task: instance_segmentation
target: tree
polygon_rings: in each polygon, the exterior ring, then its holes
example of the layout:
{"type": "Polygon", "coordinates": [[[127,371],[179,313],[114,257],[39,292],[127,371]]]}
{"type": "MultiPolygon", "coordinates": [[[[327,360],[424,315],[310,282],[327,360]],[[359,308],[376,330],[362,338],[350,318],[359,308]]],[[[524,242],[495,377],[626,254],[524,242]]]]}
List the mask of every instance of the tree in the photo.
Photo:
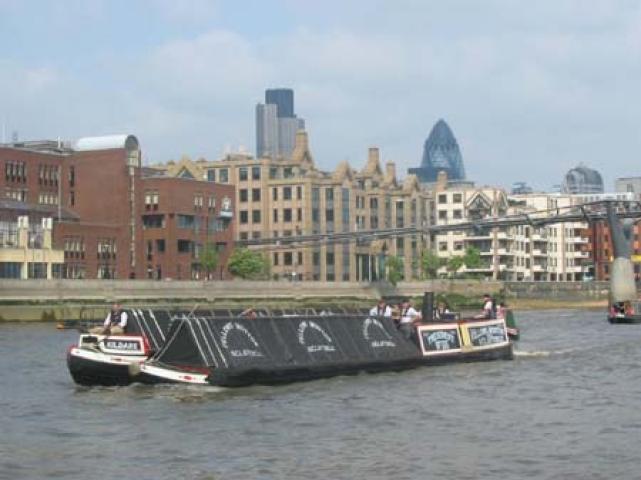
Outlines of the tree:
{"type": "Polygon", "coordinates": [[[473,269],[480,268],[483,264],[480,254],[480,249],[473,247],[468,247],[465,252],[463,259],[464,264],[467,269],[473,269]]]}
{"type": "Polygon", "coordinates": [[[210,279],[212,272],[214,272],[218,266],[219,258],[218,252],[214,244],[207,243],[204,248],[201,254],[200,259],[200,263],[203,269],[205,270],[207,279],[210,279]]]}
{"type": "Polygon", "coordinates": [[[404,264],[402,259],[398,257],[394,256],[388,256],[386,260],[386,265],[388,270],[387,277],[390,283],[395,285],[404,278],[404,264]]]}
{"type": "Polygon", "coordinates": [[[447,269],[450,274],[450,276],[452,276],[458,272],[464,264],[464,257],[462,256],[451,256],[447,261],[447,266],[446,264],[447,269]]]}
{"type": "Polygon", "coordinates": [[[423,272],[426,279],[436,278],[438,274],[438,269],[444,265],[444,259],[440,257],[431,250],[425,250],[422,255],[421,260],[421,268],[423,272]]]}
{"type": "Polygon", "coordinates": [[[259,252],[252,251],[246,248],[235,248],[228,261],[228,269],[230,273],[236,277],[244,279],[260,280],[269,278],[270,270],[270,264],[268,259],[259,252]]]}

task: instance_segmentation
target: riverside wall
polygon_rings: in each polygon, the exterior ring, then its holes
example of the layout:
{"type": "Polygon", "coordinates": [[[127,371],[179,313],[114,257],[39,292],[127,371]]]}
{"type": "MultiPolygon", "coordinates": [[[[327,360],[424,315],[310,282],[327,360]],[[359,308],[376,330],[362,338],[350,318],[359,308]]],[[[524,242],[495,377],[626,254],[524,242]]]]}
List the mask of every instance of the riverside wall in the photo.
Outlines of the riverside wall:
{"type": "Polygon", "coordinates": [[[401,282],[396,287],[382,283],[330,282],[196,281],[97,280],[0,280],[0,321],[54,321],[103,317],[111,302],[117,300],[126,305],[137,306],[181,306],[192,308],[197,305],[204,306],[233,306],[288,305],[351,304],[368,305],[382,295],[419,297],[424,291],[432,291],[474,301],[487,292],[513,301],[530,300],[556,301],[560,303],[570,301],[580,305],[582,301],[606,301],[609,285],[605,282],[499,282],[468,280],[435,280],[416,282],[401,282]]]}

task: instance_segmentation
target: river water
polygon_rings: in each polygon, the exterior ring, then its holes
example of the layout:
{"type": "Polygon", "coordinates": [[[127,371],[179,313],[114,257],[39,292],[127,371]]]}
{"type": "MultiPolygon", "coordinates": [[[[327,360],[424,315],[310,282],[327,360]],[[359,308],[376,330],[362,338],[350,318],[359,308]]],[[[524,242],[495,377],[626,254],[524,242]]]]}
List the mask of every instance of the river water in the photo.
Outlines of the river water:
{"type": "Polygon", "coordinates": [[[489,477],[504,479],[641,479],[641,326],[610,326],[601,311],[558,311],[520,312],[518,318],[522,333],[515,360],[417,369],[410,372],[344,377],[278,387],[256,387],[233,390],[177,386],[133,386],[121,388],[85,388],[74,385],[65,367],[65,348],[75,340],[75,331],[56,331],[52,324],[0,325],[0,478],[241,479],[361,479],[473,479],[489,477]]]}

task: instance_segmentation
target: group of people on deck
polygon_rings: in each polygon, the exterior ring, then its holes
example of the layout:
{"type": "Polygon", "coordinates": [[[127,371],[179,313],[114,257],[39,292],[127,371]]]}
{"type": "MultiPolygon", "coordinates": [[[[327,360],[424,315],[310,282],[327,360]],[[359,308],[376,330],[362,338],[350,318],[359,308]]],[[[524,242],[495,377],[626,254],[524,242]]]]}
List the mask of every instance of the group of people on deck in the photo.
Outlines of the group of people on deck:
{"type": "MultiPolygon", "coordinates": [[[[412,336],[415,326],[422,321],[422,314],[412,306],[409,298],[404,298],[394,311],[384,298],[380,298],[376,305],[370,310],[369,315],[373,316],[393,318],[397,326],[408,338],[412,336]]],[[[488,294],[483,295],[483,305],[482,312],[474,317],[477,319],[505,319],[507,308],[507,304],[503,302],[496,304],[495,300],[488,294]]],[[[433,321],[451,321],[456,319],[456,315],[450,311],[449,305],[443,300],[438,302],[433,314],[433,321]]]]}

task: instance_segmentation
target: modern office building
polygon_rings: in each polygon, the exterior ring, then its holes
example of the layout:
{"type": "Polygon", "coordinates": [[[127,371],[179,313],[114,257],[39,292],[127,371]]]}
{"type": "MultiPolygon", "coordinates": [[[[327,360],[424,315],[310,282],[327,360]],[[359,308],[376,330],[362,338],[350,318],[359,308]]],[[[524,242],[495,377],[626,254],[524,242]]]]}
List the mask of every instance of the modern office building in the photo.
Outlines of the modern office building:
{"type": "Polygon", "coordinates": [[[580,165],[569,170],[565,176],[562,186],[562,193],[571,194],[596,194],[605,192],[602,178],[600,173],[583,165],[580,165]]]}
{"type": "Polygon", "coordinates": [[[623,177],[615,179],[615,191],[621,193],[631,193],[634,195],[634,199],[637,200],[641,199],[641,175],[636,177],[623,177]]]}
{"type": "Polygon", "coordinates": [[[165,178],[158,176],[158,172],[141,167],[141,148],[134,135],[115,135],[104,137],[87,137],[72,143],[49,141],[19,142],[0,145],[0,158],[5,174],[0,176],[0,191],[4,198],[0,204],[0,219],[6,222],[17,222],[19,217],[26,217],[31,225],[39,225],[46,217],[53,220],[52,248],[64,251],[64,264],[53,276],[63,278],[165,278],[188,279],[204,277],[198,256],[206,244],[213,244],[220,252],[221,272],[232,247],[233,237],[232,210],[235,193],[233,187],[178,175],[165,178]]]}
{"type": "MultiPolygon", "coordinates": [[[[183,167],[192,169],[195,176],[236,186],[236,211],[235,224],[237,239],[242,240],[275,237],[287,237],[337,232],[349,232],[428,225],[430,220],[428,213],[430,196],[419,184],[415,176],[411,175],[400,181],[396,178],[395,164],[389,161],[382,169],[378,148],[369,148],[367,162],[361,170],[354,169],[346,162],[341,162],[333,172],[321,171],[316,167],[308,143],[307,132],[299,130],[296,136],[297,141],[291,158],[257,158],[244,154],[230,154],[219,160],[203,162],[183,160],[183,167]]],[[[419,278],[418,264],[422,251],[430,245],[426,235],[412,234],[390,239],[377,239],[366,236],[343,243],[325,243],[315,246],[272,246],[264,250],[271,260],[273,277],[277,279],[324,281],[367,281],[381,278],[387,256],[394,255],[403,259],[405,279],[419,278]]],[[[156,166],[162,170],[167,166],[156,166]]]]}
{"type": "Polygon", "coordinates": [[[291,158],[295,145],[296,134],[298,130],[304,130],[305,126],[304,120],[296,116],[294,112],[294,92],[290,89],[281,88],[265,90],[265,104],[258,103],[256,107],[256,158],[268,157],[273,158],[291,158]]]}
{"type": "Polygon", "coordinates": [[[410,168],[408,172],[417,176],[421,183],[431,183],[436,182],[439,172],[444,171],[450,181],[465,180],[465,171],[462,156],[457,142],[449,126],[444,120],[440,119],[434,126],[425,142],[423,152],[421,166],[417,168],[410,168]]]}

